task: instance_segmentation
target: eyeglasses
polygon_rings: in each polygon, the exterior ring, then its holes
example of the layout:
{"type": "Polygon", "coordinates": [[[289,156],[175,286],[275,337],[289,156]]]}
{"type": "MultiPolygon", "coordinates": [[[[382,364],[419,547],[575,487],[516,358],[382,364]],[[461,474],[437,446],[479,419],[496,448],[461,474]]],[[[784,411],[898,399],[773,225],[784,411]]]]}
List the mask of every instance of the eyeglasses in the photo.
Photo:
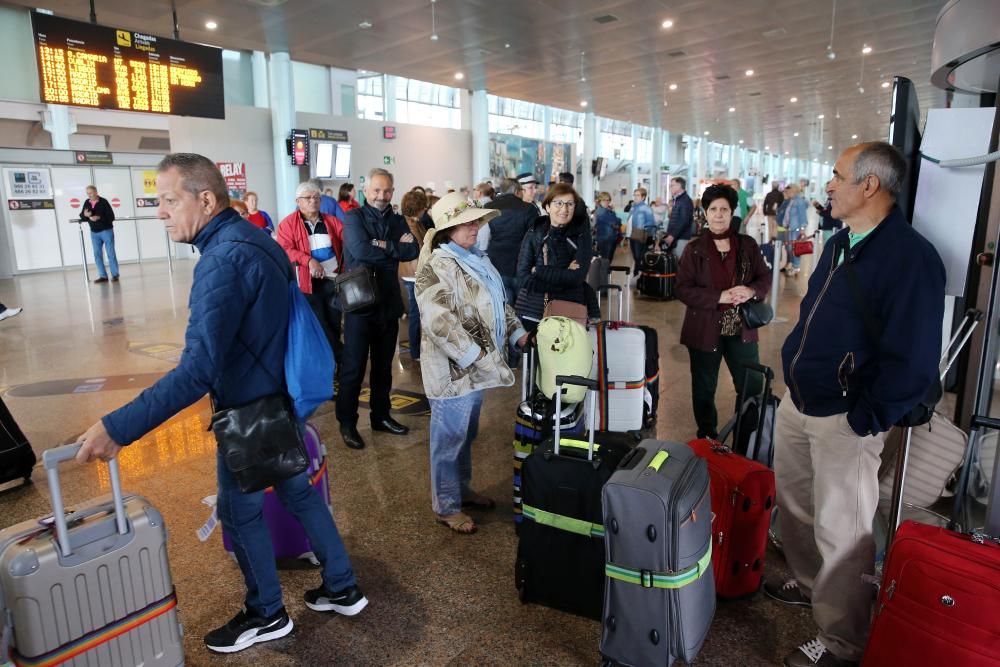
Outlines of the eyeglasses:
{"type": "Polygon", "coordinates": [[[312,201],[320,201],[322,196],[318,195],[312,195],[310,196],[304,196],[296,198],[298,199],[302,199],[312,201]]]}
{"type": "Polygon", "coordinates": [[[575,201],[571,200],[567,201],[559,200],[553,200],[550,205],[555,208],[571,208],[575,207],[575,201]]]}

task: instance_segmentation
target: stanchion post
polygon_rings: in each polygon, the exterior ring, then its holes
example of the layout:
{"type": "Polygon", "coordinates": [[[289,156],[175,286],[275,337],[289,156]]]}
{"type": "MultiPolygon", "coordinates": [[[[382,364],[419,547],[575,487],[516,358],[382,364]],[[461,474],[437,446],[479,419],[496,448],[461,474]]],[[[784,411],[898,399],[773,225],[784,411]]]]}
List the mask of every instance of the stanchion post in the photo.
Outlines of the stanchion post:
{"type": "Polygon", "coordinates": [[[90,280],[88,263],[86,257],[86,248],[84,235],[82,226],[83,222],[78,223],[82,263],[85,279],[85,283],[89,284],[90,280]]]}
{"type": "Polygon", "coordinates": [[[778,296],[780,277],[780,268],[781,250],[784,242],[776,239],[774,242],[774,250],[772,262],[772,281],[770,297],[770,302],[774,315],[772,322],[788,322],[787,318],[778,316],[778,296]]]}
{"type": "Polygon", "coordinates": [[[168,263],[168,271],[171,275],[173,273],[172,260],[172,246],[170,237],[165,228],[164,227],[164,232],[166,243],[166,255],[168,263]]]}

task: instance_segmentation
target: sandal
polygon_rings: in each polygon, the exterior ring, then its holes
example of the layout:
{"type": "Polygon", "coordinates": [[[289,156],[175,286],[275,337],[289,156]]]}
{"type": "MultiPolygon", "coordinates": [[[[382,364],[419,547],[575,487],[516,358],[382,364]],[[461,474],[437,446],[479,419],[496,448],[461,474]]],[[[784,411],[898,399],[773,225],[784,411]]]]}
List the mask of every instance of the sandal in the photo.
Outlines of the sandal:
{"type": "Polygon", "coordinates": [[[462,507],[480,510],[490,510],[495,509],[496,503],[494,500],[486,496],[476,492],[469,492],[462,502],[462,507]]]}
{"type": "Polygon", "coordinates": [[[462,534],[471,534],[477,531],[477,527],[471,518],[467,515],[461,512],[448,515],[435,514],[437,523],[444,525],[456,532],[462,534]]]}

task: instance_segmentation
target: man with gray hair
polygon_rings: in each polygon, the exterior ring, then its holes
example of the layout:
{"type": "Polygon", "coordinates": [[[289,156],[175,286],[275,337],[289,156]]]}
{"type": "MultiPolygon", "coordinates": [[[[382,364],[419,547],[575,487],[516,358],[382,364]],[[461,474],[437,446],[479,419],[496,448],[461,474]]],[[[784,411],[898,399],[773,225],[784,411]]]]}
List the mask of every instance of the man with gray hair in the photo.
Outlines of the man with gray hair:
{"type": "Polygon", "coordinates": [[[521,244],[527,231],[532,227],[538,216],[538,210],[534,205],[521,199],[517,193],[522,187],[517,179],[505,178],[501,183],[498,195],[483,208],[499,210],[500,215],[492,219],[483,231],[488,230],[488,248],[481,248],[487,250],[491,261],[501,276],[509,303],[513,304],[518,287],[516,283],[516,266],[521,244]]]}
{"type": "Polygon", "coordinates": [[[776,415],[774,463],[785,555],[795,579],[764,584],[767,595],[788,605],[811,606],[819,634],[805,643],[783,661],[787,667],[841,667],[858,664],[866,643],[869,626],[875,551],[872,527],[879,499],[878,472],[885,434],[927,396],[937,379],[944,307],[945,268],[934,247],[910,226],[895,202],[908,169],[899,151],[882,141],[855,145],[839,156],[827,188],[833,215],[846,225],[826,243],[800,307],[800,319],[781,348],[786,392],[776,415]]]}
{"type": "Polygon", "coordinates": [[[365,205],[347,212],[343,230],[345,270],[365,268],[373,272],[378,294],[378,302],[367,309],[345,313],[343,358],[336,401],[336,414],[343,440],[350,449],[365,448],[365,443],[357,429],[359,401],[364,373],[370,356],[370,421],[372,430],[403,436],[410,430],[390,416],[391,370],[398,339],[398,320],[404,312],[398,277],[398,262],[418,259],[419,247],[404,218],[393,210],[391,204],[394,188],[392,173],[380,168],[370,170],[365,187],[365,205]]]}

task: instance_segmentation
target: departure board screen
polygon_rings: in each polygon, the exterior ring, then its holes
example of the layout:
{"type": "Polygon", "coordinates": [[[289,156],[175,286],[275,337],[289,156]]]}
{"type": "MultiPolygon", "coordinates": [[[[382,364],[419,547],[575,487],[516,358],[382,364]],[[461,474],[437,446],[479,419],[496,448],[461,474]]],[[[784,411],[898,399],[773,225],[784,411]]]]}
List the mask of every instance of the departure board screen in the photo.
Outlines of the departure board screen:
{"type": "Polygon", "coordinates": [[[42,100],[51,103],[106,109],[216,118],[225,118],[221,50],[137,32],[90,24],[33,12],[32,16],[42,100]]]}

